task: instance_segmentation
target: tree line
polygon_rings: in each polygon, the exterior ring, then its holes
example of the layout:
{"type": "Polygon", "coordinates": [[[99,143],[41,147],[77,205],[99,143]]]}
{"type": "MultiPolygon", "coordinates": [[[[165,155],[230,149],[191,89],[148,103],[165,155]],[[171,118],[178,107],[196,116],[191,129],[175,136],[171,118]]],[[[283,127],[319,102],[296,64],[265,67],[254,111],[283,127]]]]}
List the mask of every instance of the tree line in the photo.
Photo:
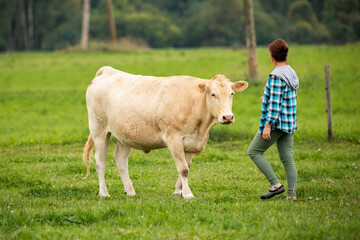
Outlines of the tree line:
{"type": "MultiPolygon", "coordinates": [[[[243,0],[113,0],[113,14],[118,38],[129,37],[133,39],[140,39],[153,48],[166,47],[232,46],[245,46],[245,13],[243,0]]],[[[276,38],[282,37],[288,41],[302,44],[323,43],[342,43],[360,40],[360,0],[257,0],[253,0],[256,36],[257,45],[267,44],[276,38]]],[[[43,50],[49,50],[60,49],[79,44],[81,37],[82,15],[83,0],[0,0],[0,51],[43,50]]],[[[89,35],[89,40],[108,41],[110,37],[106,0],[90,0],[91,7],[89,35]]]]}

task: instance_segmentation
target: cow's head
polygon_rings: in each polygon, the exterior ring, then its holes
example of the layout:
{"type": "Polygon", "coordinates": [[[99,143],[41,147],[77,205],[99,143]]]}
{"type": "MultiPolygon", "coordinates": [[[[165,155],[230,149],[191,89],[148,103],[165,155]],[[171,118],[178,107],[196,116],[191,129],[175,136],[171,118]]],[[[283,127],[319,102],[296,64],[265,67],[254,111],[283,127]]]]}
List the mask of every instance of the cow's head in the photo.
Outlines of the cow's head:
{"type": "Polygon", "coordinates": [[[248,87],[248,83],[245,81],[230,82],[225,76],[221,75],[217,75],[206,83],[199,84],[200,91],[206,94],[206,102],[207,108],[211,115],[217,119],[218,123],[225,124],[229,124],[235,121],[234,115],[232,112],[232,106],[234,90],[240,92],[244,90],[248,87]]]}

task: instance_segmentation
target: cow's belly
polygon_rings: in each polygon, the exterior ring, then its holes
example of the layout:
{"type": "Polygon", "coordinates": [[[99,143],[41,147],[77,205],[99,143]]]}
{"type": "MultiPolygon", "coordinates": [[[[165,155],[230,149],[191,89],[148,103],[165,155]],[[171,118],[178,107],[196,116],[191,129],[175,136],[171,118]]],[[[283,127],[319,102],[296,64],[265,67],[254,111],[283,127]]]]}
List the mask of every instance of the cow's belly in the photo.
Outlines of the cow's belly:
{"type": "Polygon", "coordinates": [[[133,122],[121,121],[123,122],[118,122],[110,125],[110,130],[113,135],[122,143],[133,148],[141,150],[149,150],[161,148],[167,147],[166,146],[163,140],[161,132],[154,126],[152,126],[143,122],[142,123],[138,122],[137,123],[133,122]]]}
{"type": "Polygon", "coordinates": [[[154,141],[150,142],[138,141],[135,139],[126,138],[118,137],[116,136],[119,141],[123,144],[132,148],[140,150],[144,150],[144,151],[148,150],[152,150],[157,149],[164,148],[167,146],[161,141],[154,141]]]}

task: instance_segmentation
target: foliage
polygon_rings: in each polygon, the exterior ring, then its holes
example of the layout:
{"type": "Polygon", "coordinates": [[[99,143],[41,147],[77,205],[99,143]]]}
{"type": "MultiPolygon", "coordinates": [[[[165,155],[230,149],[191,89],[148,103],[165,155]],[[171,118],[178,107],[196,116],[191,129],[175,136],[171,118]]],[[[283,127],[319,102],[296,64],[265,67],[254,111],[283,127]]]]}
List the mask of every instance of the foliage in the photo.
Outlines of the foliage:
{"type": "MultiPolygon", "coordinates": [[[[90,41],[88,45],[88,51],[95,52],[107,52],[112,53],[121,52],[125,53],[126,52],[145,51],[150,50],[150,49],[147,43],[146,43],[140,39],[124,38],[120,38],[117,43],[118,44],[109,44],[109,42],[105,41],[90,41]]],[[[60,52],[71,53],[83,53],[84,51],[81,47],[80,45],[74,45],[61,50],[60,51],[60,52]]]]}
{"type": "Polygon", "coordinates": [[[317,23],[316,15],[315,14],[310,3],[306,0],[297,0],[290,5],[289,9],[288,18],[291,22],[304,21],[311,23],[317,23]]]}
{"type": "MultiPolygon", "coordinates": [[[[33,44],[33,49],[52,49],[66,46],[72,44],[78,40],[80,22],[81,18],[81,3],[77,0],[69,0],[65,1],[31,1],[33,4],[33,24],[32,28],[34,29],[33,44]]],[[[20,0],[22,1],[0,0],[0,15],[2,16],[0,32],[0,50],[31,50],[26,48],[27,42],[30,38],[29,32],[30,24],[28,12],[30,12],[28,8],[30,1],[20,0]],[[21,14],[24,14],[24,23],[21,22],[21,14]],[[21,8],[20,2],[24,2],[24,8],[21,8]]]]}
{"type": "Polygon", "coordinates": [[[358,32],[355,32],[356,27],[354,27],[359,18],[360,14],[360,2],[357,0],[347,0],[341,1],[327,0],[324,5],[325,10],[324,13],[324,23],[329,27],[329,31],[331,34],[332,40],[340,42],[352,41],[358,39],[358,32]]]}
{"type": "Polygon", "coordinates": [[[321,42],[328,41],[330,36],[325,26],[319,23],[316,15],[310,3],[306,0],[297,0],[290,5],[289,10],[288,18],[291,23],[292,21],[292,26],[289,32],[289,37],[291,41],[302,43],[306,43],[321,42]]]}
{"type": "Polygon", "coordinates": [[[265,12],[261,11],[255,11],[254,14],[255,20],[256,38],[260,40],[257,40],[262,42],[260,43],[270,43],[279,37],[278,33],[276,31],[272,31],[269,29],[277,29],[277,25],[275,20],[270,15],[265,12]]]}
{"type": "Polygon", "coordinates": [[[172,42],[177,38],[180,32],[178,27],[170,22],[170,19],[164,16],[158,16],[154,14],[148,13],[133,13],[126,16],[124,25],[124,34],[135,37],[135,38],[144,39],[153,47],[167,47],[171,46],[172,42]]]}
{"type": "MultiPolygon", "coordinates": [[[[113,4],[118,38],[129,37],[133,39],[137,38],[148,43],[152,47],[184,47],[245,45],[243,0],[151,0],[147,1],[137,0],[115,0],[113,4]]],[[[340,43],[358,41],[360,37],[360,13],[358,0],[346,0],[342,1],[332,0],[275,0],[271,1],[263,0],[253,0],[257,40],[258,45],[266,44],[279,37],[296,43],[340,43]]],[[[82,9],[81,0],[53,0],[49,3],[43,0],[0,0],[0,14],[3,18],[0,22],[0,51],[27,50],[49,50],[62,48],[78,43],[80,38],[82,9]],[[30,33],[31,28],[35,31],[32,37],[30,33]],[[33,23],[29,20],[33,14],[33,23]]],[[[109,38],[108,19],[105,0],[91,0],[90,39],[103,41],[109,38]]]]}
{"type": "Polygon", "coordinates": [[[66,48],[67,46],[71,46],[75,45],[79,43],[81,37],[80,32],[81,34],[81,19],[79,15],[74,17],[70,20],[69,21],[62,24],[57,27],[52,31],[45,36],[41,44],[41,48],[45,50],[62,49],[66,48]]]}
{"type": "MultiPolygon", "coordinates": [[[[81,179],[87,170],[81,159],[83,147],[88,135],[88,126],[85,99],[86,88],[100,66],[107,65],[135,74],[162,76],[173,75],[190,75],[209,79],[220,72],[233,80],[244,79],[246,70],[242,64],[247,58],[247,51],[233,51],[228,48],[204,48],[189,50],[153,50],[141,52],[110,53],[20,53],[0,54],[0,239],[111,239],[277,239],[281,238],[296,239],[357,239],[360,232],[359,218],[360,142],[360,87],[358,65],[360,44],[350,44],[345,46],[290,46],[289,61],[300,77],[300,87],[298,91],[298,116],[299,130],[295,134],[294,154],[299,177],[297,203],[286,202],[277,197],[268,201],[261,201],[258,196],[268,190],[268,183],[247,155],[247,149],[259,125],[261,85],[250,85],[247,90],[234,96],[235,123],[225,126],[216,126],[211,131],[211,138],[203,152],[193,160],[188,181],[196,199],[189,201],[172,197],[172,190],[178,175],[168,149],[155,150],[145,156],[142,151],[134,150],[130,157],[129,170],[137,195],[133,198],[124,195],[120,178],[112,158],[115,147],[114,139],[110,143],[107,166],[106,179],[111,198],[99,198],[95,164],[91,164],[91,176],[86,180],[81,179]],[[334,141],[327,143],[323,63],[330,63],[333,111],[334,141]]],[[[260,76],[265,81],[272,67],[266,47],[260,47],[258,51],[260,76]]],[[[284,171],[274,145],[266,154],[281,181],[286,184],[284,171]]]]}

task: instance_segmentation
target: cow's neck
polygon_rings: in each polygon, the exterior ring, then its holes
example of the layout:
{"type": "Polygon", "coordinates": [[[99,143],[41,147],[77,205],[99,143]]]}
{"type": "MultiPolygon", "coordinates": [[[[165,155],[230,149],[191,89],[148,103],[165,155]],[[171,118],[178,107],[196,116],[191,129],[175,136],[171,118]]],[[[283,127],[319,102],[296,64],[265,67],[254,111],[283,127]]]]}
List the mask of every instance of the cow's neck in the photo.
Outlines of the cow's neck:
{"type": "Polygon", "coordinates": [[[199,127],[198,132],[198,136],[201,138],[202,148],[204,148],[207,140],[209,136],[209,133],[212,127],[217,124],[217,119],[213,117],[210,113],[211,112],[206,111],[206,112],[203,116],[200,121],[201,121],[199,127]]]}
{"type": "Polygon", "coordinates": [[[184,139],[185,151],[193,153],[198,154],[204,149],[206,143],[209,136],[210,129],[217,123],[217,119],[212,116],[208,110],[206,106],[206,95],[201,101],[197,100],[193,106],[193,107],[197,116],[196,123],[190,124],[192,127],[188,135],[184,139]]]}
{"type": "Polygon", "coordinates": [[[204,116],[200,125],[199,132],[204,134],[209,135],[210,130],[215,124],[216,126],[217,120],[213,116],[208,113],[204,116]]]}

